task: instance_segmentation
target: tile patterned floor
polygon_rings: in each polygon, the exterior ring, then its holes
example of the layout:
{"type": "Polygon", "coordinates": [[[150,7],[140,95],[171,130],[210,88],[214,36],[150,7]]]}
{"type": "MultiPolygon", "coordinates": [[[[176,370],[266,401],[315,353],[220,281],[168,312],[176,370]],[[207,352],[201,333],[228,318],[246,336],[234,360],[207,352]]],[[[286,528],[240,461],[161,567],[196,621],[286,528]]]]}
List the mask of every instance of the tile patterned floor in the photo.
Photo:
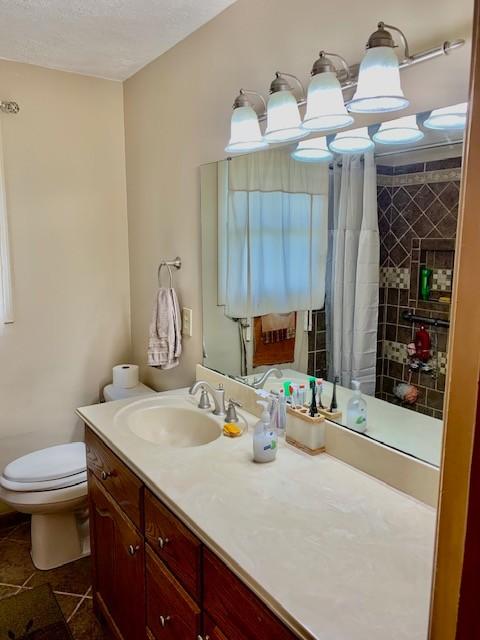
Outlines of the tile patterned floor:
{"type": "Polygon", "coordinates": [[[93,614],[91,590],[90,558],[82,559],[59,568],[48,571],[40,571],[35,568],[30,558],[30,520],[15,525],[3,524],[0,517],[0,599],[4,598],[45,583],[50,583],[60,606],[73,634],[75,640],[107,640],[107,636],[93,614]]]}

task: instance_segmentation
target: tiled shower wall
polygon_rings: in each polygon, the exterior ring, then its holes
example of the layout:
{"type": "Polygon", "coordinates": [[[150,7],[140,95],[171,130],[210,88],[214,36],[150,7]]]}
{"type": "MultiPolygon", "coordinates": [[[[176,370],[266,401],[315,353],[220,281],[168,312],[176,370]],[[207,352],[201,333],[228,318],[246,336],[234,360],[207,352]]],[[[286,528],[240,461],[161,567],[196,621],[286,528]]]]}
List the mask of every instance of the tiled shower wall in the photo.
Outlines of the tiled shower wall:
{"type": "Polygon", "coordinates": [[[325,309],[313,311],[312,316],[312,329],[309,333],[308,338],[308,367],[307,371],[308,375],[314,376],[318,378],[327,378],[327,363],[326,340],[325,309]]]}
{"type": "Polygon", "coordinates": [[[430,362],[436,374],[410,372],[407,364],[406,345],[413,340],[419,326],[403,319],[402,313],[409,310],[419,315],[449,320],[450,305],[446,300],[450,297],[454,263],[454,241],[456,233],[461,167],[461,157],[442,160],[398,166],[377,166],[377,190],[379,225],[381,245],[380,266],[380,296],[378,330],[376,397],[392,402],[397,402],[392,390],[399,381],[411,381],[419,390],[419,399],[412,409],[438,418],[442,417],[445,381],[448,329],[427,327],[432,339],[434,357],[430,362]],[[419,270],[423,265],[432,269],[432,291],[429,301],[419,300],[419,270]]]}

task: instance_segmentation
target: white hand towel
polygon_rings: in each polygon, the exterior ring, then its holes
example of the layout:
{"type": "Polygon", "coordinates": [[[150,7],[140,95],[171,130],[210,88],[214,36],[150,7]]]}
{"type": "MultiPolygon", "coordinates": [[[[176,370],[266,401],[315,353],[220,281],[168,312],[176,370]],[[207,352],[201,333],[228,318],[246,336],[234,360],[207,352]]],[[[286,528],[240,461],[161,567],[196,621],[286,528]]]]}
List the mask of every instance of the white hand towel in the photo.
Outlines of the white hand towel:
{"type": "Polygon", "coordinates": [[[157,293],[156,301],[154,305],[149,334],[148,359],[148,364],[165,370],[173,368],[179,364],[179,358],[182,350],[181,343],[181,329],[180,312],[178,300],[175,290],[171,288],[160,288],[157,293]]]}

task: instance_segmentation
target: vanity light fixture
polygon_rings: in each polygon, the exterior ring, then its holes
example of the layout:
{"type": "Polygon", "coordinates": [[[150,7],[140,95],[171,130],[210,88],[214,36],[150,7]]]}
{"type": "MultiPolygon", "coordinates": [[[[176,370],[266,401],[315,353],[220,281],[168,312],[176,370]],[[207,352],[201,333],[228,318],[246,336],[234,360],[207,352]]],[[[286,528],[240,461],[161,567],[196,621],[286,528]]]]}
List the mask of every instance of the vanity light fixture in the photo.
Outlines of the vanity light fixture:
{"type": "Polygon", "coordinates": [[[347,106],[349,111],[360,113],[374,113],[396,111],[406,108],[409,104],[403,93],[400,82],[399,61],[394,50],[395,44],[392,35],[386,28],[396,31],[400,36],[403,45],[406,60],[410,59],[408,44],[403,32],[394,26],[379,22],[377,30],[369,38],[367,44],[367,51],[360,65],[357,87],[355,94],[347,106]]]}
{"type": "MultiPolygon", "coordinates": [[[[407,40],[403,32],[394,26],[379,22],[377,30],[370,37],[367,44],[367,51],[360,65],[349,66],[341,56],[321,51],[319,58],[313,65],[307,98],[301,80],[289,73],[277,72],[270,86],[270,95],[267,106],[262,96],[254,91],[241,91],[235,102],[231,125],[231,140],[225,151],[232,153],[241,153],[263,149],[268,144],[283,143],[304,138],[309,132],[340,129],[351,125],[353,120],[348,112],[377,113],[401,110],[410,103],[403,93],[400,81],[400,70],[450,53],[466,44],[463,39],[447,40],[432,48],[415,53],[410,53],[407,40]],[[256,113],[247,100],[245,93],[259,96],[264,104],[265,111],[256,113]],[[395,53],[395,42],[389,30],[396,32],[404,51],[403,57],[400,61],[395,53]],[[301,96],[297,99],[286,77],[293,78],[301,89],[301,96]],[[355,94],[345,107],[342,92],[356,87],[355,94]],[[263,139],[258,123],[267,120],[267,126],[263,139]],[[303,124],[300,118],[299,107],[307,106],[303,124]],[[328,56],[339,59],[340,63],[336,68],[328,56]]],[[[446,114],[436,109],[425,123],[426,128],[463,128],[466,119],[463,113],[446,114]],[[447,115],[454,117],[443,121],[436,118],[447,115]]]]}
{"type": "Polygon", "coordinates": [[[465,102],[438,109],[433,110],[426,120],[423,123],[426,128],[437,130],[461,130],[465,129],[468,104],[469,103],[465,102]]]}
{"type": "Polygon", "coordinates": [[[301,120],[297,100],[294,95],[292,87],[284,76],[292,77],[297,82],[301,89],[303,99],[305,94],[303,86],[299,79],[289,73],[276,72],[275,77],[270,86],[270,95],[267,106],[267,127],[265,133],[265,140],[269,143],[279,143],[301,139],[309,134],[307,130],[301,128],[301,120]]]}
{"type": "Polygon", "coordinates": [[[369,135],[367,127],[362,127],[360,128],[354,129],[337,133],[332,141],[329,145],[330,151],[342,154],[364,153],[370,150],[374,149],[374,144],[369,135]]]}
{"type": "Polygon", "coordinates": [[[328,162],[333,159],[333,155],[328,149],[326,137],[317,137],[311,138],[299,142],[295,150],[291,154],[291,156],[294,160],[307,163],[317,163],[328,162]]]}
{"type": "Polygon", "coordinates": [[[266,104],[264,98],[256,92],[248,90],[240,89],[240,94],[235,98],[231,120],[231,133],[229,142],[225,149],[228,154],[245,153],[259,150],[269,147],[263,138],[261,132],[257,113],[251,105],[246,94],[258,96],[266,109],[266,104]]]}
{"type": "Polygon", "coordinates": [[[311,72],[312,78],[308,87],[307,96],[306,111],[302,127],[309,131],[320,131],[345,128],[354,122],[353,118],[346,110],[341,86],[337,76],[337,70],[328,56],[336,58],[340,61],[346,80],[350,80],[350,71],[347,63],[343,57],[337,54],[320,51],[319,57],[313,65],[311,72]]]}
{"type": "Polygon", "coordinates": [[[378,143],[385,144],[399,145],[416,142],[420,140],[424,137],[424,133],[418,127],[415,115],[408,115],[387,122],[383,122],[378,130],[373,136],[373,140],[378,143]]]}

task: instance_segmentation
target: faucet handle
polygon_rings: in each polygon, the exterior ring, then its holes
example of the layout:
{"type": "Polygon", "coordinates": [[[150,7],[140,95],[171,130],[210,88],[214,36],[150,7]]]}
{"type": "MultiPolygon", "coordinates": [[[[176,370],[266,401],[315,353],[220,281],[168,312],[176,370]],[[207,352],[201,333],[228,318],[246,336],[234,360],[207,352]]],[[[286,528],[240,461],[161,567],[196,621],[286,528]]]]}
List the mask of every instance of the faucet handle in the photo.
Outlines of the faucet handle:
{"type": "Polygon", "coordinates": [[[206,388],[203,385],[201,388],[201,394],[199,402],[197,406],[201,409],[210,409],[211,405],[208,392],[206,388]]]}
{"type": "Polygon", "coordinates": [[[226,423],[231,423],[238,422],[238,416],[236,411],[236,407],[241,407],[241,404],[237,402],[232,399],[229,399],[225,420],[226,423]]]}

